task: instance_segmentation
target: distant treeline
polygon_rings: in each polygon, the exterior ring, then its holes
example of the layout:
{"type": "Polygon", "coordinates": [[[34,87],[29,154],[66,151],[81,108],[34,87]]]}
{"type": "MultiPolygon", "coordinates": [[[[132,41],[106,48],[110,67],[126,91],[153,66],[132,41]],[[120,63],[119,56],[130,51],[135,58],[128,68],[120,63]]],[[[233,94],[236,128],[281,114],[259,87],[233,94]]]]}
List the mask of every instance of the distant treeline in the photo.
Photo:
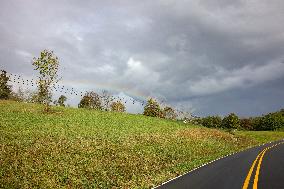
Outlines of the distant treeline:
{"type": "Polygon", "coordinates": [[[284,127],[284,109],[280,109],[282,110],[275,112],[266,114],[266,115],[255,117],[243,118],[239,118],[236,114],[232,113],[222,119],[220,116],[208,116],[203,118],[199,118],[191,120],[191,121],[209,128],[218,128],[231,129],[246,130],[259,131],[272,130],[276,130],[283,129],[284,127]]]}

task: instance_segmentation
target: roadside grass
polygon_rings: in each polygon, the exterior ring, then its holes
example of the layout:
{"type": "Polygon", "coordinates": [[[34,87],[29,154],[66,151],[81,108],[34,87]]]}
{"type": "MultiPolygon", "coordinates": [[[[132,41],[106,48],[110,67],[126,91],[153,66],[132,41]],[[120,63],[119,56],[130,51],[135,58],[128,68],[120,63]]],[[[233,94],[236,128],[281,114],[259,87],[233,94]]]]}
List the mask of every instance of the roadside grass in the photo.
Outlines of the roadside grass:
{"type": "Polygon", "coordinates": [[[106,112],[72,108],[53,107],[53,112],[48,114],[42,112],[42,105],[21,103],[10,101],[0,101],[0,188],[150,188],[201,165],[224,155],[245,149],[261,143],[284,138],[284,132],[255,132],[239,131],[234,134],[220,130],[185,124],[180,122],[123,113],[106,112]]]}
{"type": "Polygon", "coordinates": [[[252,138],[260,144],[267,143],[271,141],[275,141],[277,140],[284,139],[284,130],[281,130],[277,131],[237,131],[237,133],[240,137],[241,136],[249,138],[252,138]]]}

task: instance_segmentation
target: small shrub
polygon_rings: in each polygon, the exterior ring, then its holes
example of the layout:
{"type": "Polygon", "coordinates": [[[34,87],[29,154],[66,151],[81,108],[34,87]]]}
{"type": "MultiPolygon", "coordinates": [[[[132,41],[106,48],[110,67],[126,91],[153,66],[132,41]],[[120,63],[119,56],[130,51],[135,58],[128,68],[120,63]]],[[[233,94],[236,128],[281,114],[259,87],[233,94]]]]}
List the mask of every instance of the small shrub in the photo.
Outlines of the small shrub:
{"type": "Polygon", "coordinates": [[[65,107],[65,102],[67,99],[67,97],[63,95],[61,95],[58,99],[58,100],[54,102],[54,104],[60,106],[65,107]]]}
{"type": "Polygon", "coordinates": [[[118,102],[114,102],[110,105],[111,107],[111,111],[120,112],[125,112],[126,109],[124,104],[119,101],[118,102]]]}

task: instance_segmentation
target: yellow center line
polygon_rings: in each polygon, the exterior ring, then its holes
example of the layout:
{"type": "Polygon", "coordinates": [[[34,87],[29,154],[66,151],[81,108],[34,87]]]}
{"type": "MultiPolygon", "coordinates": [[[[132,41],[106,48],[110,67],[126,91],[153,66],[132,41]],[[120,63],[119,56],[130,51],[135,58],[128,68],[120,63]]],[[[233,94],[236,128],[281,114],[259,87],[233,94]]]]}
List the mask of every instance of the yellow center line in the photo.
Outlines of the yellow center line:
{"type": "Polygon", "coordinates": [[[253,188],[253,189],[257,189],[258,187],[258,179],[260,172],[261,164],[264,156],[267,151],[272,148],[279,145],[284,143],[284,142],[281,142],[265,149],[262,154],[259,160],[257,168],[254,179],[253,188]]]}
{"type": "Polygon", "coordinates": [[[264,156],[267,151],[272,148],[276,146],[284,143],[284,142],[281,142],[277,144],[272,145],[274,146],[267,147],[260,152],[257,156],[252,165],[250,168],[250,169],[243,185],[242,189],[247,189],[249,185],[250,179],[255,166],[258,160],[259,160],[257,167],[257,168],[254,179],[253,188],[253,189],[257,189],[258,183],[258,179],[260,172],[261,164],[264,156]]]}
{"type": "Polygon", "coordinates": [[[260,158],[258,163],[257,168],[254,179],[253,188],[253,189],[257,189],[258,182],[258,178],[260,170],[260,168],[262,161],[264,154],[265,156],[266,151],[270,149],[271,148],[266,148],[262,154],[260,158]]]}
{"type": "Polygon", "coordinates": [[[256,163],[258,160],[258,159],[262,153],[266,150],[266,148],[264,149],[258,154],[251,167],[247,176],[243,185],[242,189],[247,189],[249,184],[250,179],[256,163]]]}

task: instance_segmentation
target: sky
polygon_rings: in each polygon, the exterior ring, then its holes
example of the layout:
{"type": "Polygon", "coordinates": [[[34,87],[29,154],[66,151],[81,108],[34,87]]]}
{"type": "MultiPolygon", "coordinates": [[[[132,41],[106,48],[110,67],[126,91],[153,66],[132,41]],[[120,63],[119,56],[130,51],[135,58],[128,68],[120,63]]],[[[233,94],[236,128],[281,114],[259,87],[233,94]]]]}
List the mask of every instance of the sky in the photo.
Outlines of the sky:
{"type": "MultiPolygon", "coordinates": [[[[40,52],[44,49],[54,50],[55,55],[59,57],[60,67],[61,84],[75,88],[79,91],[106,89],[119,96],[124,96],[129,99],[145,100],[151,96],[163,100],[169,105],[190,111],[199,116],[214,115],[224,115],[234,112],[241,116],[257,116],[283,108],[284,83],[284,0],[263,1],[259,0],[198,0],[194,1],[178,0],[111,0],[59,0],[0,0],[0,69],[4,69],[10,73],[22,75],[27,78],[34,78],[37,74],[31,63],[33,57],[38,57],[40,52]]],[[[127,108],[129,112],[141,112],[143,108],[138,105],[133,106],[129,104],[127,108]]],[[[80,100],[75,97],[69,97],[69,104],[75,104],[80,100]]]]}

